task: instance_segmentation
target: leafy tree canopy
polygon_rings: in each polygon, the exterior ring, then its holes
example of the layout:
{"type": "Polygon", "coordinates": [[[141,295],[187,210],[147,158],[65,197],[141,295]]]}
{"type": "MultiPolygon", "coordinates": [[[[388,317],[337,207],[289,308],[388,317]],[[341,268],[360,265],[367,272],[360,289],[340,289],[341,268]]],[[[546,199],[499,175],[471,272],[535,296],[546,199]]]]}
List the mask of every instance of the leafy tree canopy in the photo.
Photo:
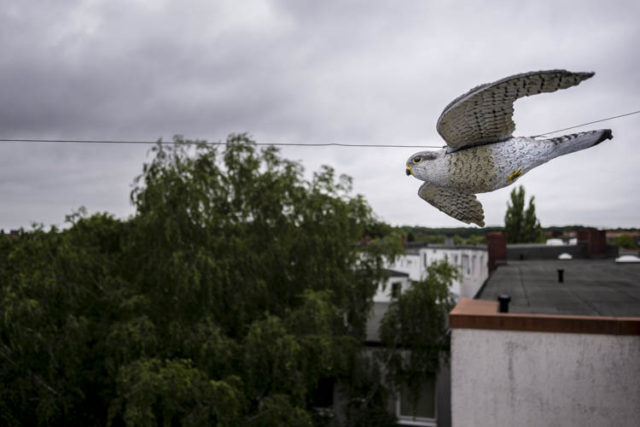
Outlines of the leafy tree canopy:
{"type": "Polygon", "coordinates": [[[383,275],[383,258],[400,251],[399,241],[377,220],[363,198],[351,194],[351,179],[325,167],[306,180],[300,164],[283,159],[273,147],[259,150],[246,135],[233,135],[220,150],[201,142],[194,145],[177,137],[173,146],[157,145],[130,193],[137,214],[124,222],[104,213],[87,217],[81,211],[69,216],[70,227],[64,230],[37,228],[15,240],[0,235],[0,394],[0,424],[110,425],[273,425],[275,419],[292,426],[319,423],[312,396],[321,381],[352,376],[372,297],[383,275]],[[357,244],[366,236],[374,239],[367,245],[357,244]]]}

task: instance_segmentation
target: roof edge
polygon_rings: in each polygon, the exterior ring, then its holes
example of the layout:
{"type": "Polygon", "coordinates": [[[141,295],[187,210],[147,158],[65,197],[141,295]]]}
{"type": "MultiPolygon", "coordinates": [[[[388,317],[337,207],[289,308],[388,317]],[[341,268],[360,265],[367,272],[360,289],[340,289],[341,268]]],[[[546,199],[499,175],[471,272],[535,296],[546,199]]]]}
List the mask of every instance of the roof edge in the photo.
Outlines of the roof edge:
{"type": "Polygon", "coordinates": [[[549,332],[617,335],[640,335],[640,317],[621,317],[599,316],[535,314],[523,313],[498,313],[498,302],[462,298],[449,314],[449,324],[452,329],[481,329],[535,332],[549,332]]]}

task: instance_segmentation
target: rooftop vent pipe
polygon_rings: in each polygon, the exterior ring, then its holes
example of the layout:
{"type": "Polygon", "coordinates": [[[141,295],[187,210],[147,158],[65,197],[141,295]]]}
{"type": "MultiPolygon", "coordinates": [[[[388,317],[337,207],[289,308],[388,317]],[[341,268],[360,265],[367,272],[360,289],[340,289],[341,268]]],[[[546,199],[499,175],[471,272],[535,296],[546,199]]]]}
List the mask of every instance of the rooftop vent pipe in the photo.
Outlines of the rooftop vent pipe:
{"type": "Polygon", "coordinates": [[[499,307],[498,312],[503,313],[508,313],[509,311],[509,304],[511,300],[510,296],[505,294],[498,296],[499,307]]]}

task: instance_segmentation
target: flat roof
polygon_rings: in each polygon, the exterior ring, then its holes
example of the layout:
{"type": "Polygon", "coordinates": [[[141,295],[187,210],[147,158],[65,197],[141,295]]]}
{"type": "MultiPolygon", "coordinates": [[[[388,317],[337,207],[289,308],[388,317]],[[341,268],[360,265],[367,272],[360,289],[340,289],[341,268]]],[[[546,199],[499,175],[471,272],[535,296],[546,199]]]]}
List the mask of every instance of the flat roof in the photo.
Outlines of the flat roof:
{"type": "Polygon", "coordinates": [[[640,264],[617,264],[612,260],[575,260],[511,261],[497,267],[477,297],[482,300],[497,301],[498,295],[507,294],[512,298],[509,307],[510,313],[553,314],[587,316],[640,317],[640,264]],[[558,269],[563,270],[564,281],[560,284],[558,277],[558,269]]]}

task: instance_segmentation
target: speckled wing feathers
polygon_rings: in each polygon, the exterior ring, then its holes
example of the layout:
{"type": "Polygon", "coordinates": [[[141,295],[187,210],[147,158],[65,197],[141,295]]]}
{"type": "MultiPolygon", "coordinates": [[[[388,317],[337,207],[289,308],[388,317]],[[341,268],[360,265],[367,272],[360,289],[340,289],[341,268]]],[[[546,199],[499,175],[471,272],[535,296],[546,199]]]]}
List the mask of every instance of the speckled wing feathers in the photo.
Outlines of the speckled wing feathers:
{"type": "Polygon", "coordinates": [[[484,215],[482,206],[474,194],[461,192],[458,190],[425,182],[419,189],[418,193],[421,198],[448,215],[468,224],[474,223],[481,227],[484,226],[484,215]]]}
{"type": "Polygon", "coordinates": [[[564,70],[550,70],[525,73],[507,77],[496,82],[480,85],[452,101],[444,110],[437,122],[437,130],[451,148],[455,150],[464,147],[503,140],[511,136],[516,127],[512,118],[514,110],[513,105],[516,100],[522,97],[569,88],[594,75],[590,72],[581,72],[575,73],[564,70]]]}

